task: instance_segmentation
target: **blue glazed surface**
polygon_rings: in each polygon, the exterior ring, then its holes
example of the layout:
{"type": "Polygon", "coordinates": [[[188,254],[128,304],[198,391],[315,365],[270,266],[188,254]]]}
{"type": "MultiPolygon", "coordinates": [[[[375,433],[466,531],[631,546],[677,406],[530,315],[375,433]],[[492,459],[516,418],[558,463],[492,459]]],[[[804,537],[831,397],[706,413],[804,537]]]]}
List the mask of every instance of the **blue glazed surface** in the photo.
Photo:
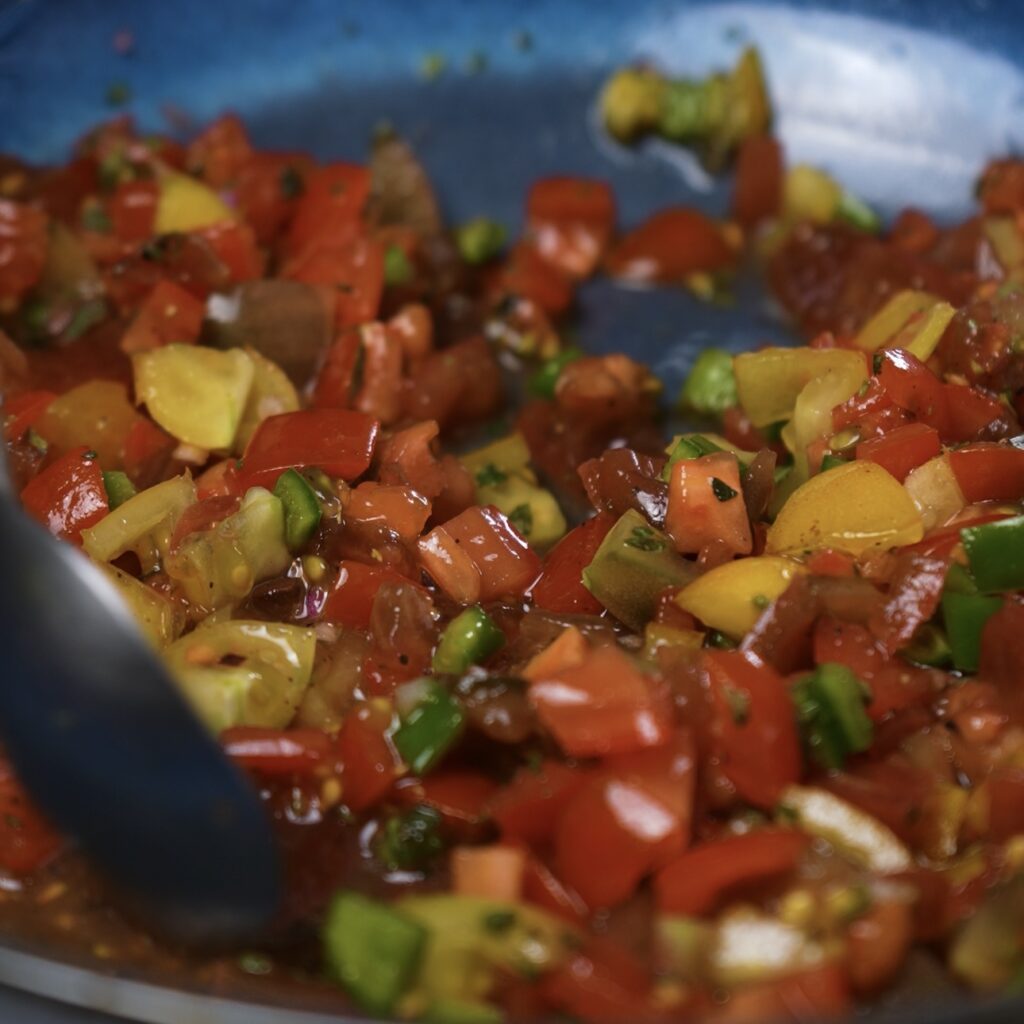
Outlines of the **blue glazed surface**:
{"type": "MultiPolygon", "coordinates": [[[[610,67],[642,57],[680,73],[699,73],[731,61],[744,41],[757,41],[764,55],[788,159],[824,165],[854,191],[886,212],[910,201],[947,220],[968,209],[974,180],[987,157],[1024,149],[1024,8],[1015,0],[804,0],[716,3],[620,0],[180,0],[0,0],[0,148],[38,162],[61,160],[84,129],[115,112],[105,101],[110,85],[123,82],[133,94],[127,109],[147,128],[165,130],[168,105],[200,123],[228,108],[243,114],[258,145],[311,150],[321,157],[363,157],[373,127],[386,119],[413,141],[436,182],[453,221],[484,213],[517,226],[525,189],[538,174],[561,172],[596,175],[614,183],[625,226],[668,203],[695,203],[716,214],[725,210],[731,183],[709,181],[691,159],[656,143],[632,153],[610,144],[592,127],[595,92],[610,67]],[[442,55],[448,66],[437,80],[426,81],[421,66],[429,54],[442,55]],[[127,30],[135,43],[127,56],[117,53],[113,37],[127,30]]],[[[584,343],[596,349],[625,348],[654,365],[674,388],[703,344],[740,348],[787,333],[750,280],[745,280],[734,309],[710,307],[672,290],[640,294],[597,282],[584,288],[580,325],[584,343]]],[[[0,1020],[67,1022],[99,1019],[0,991],[0,1020]]]]}

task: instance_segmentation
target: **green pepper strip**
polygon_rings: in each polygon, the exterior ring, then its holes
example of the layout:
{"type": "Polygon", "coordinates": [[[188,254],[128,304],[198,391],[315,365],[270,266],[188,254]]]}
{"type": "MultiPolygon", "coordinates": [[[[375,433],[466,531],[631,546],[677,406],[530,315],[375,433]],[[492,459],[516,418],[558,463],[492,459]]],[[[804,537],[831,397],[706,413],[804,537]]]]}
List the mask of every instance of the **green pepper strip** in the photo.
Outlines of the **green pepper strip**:
{"type": "Polygon", "coordinates": [[[841,769],[847,755],[868,749],[873,739],[873,726],[864,709],[864,688],[852,671],[844,665],[833,663],[819,664],[814,673],[799,681],[793,688],[793,696],[810,753],[828,770],[841,769]]]}
{"type": "Polygon", "coordinates": [[[391,908],[355,892],[342,891],[335,896],[329,908],[322,934],[327,968],[361,1006],[372,1013],[390,1016],[396,1004],[412,985],[419,968],[427,939],[427,931],[423,926],[391,908]]]}
{"type": "Polygon", "coordinates": [[[680,461],[699,458],[706,455],[724,451],[721,447],[700,434],[692,434],[680,438],[673,448],[668,460],[661,474],[662,480],[667,482],[671,477],[672,469],[676,463],[680,461]]]}
{"type": "Polygon", "coordinates": [[[570,363],[582,357],[583,351],[574,346],[569,346],[545,362],[529,379],[528,388],[532,396],[553,400],[558,379],[565,368],[570,363]]]}
{"type": "Polygon", "coordinates": [[[408,715],[393,735],[392,739],[395,747],[414,774],[422,776],[436,766],[460,737],[465,725],[465,718],[461,708],[444,687],[436,681],[431,681],[427,695],[408,715]]]}
{"type": "Polygon", "coordinates": [[[127,475],[121,471],[104,471],[102,475],[110,510],[114,510],[128,500],[136,495],[137,490],[127,475]]]}
{"type": "Polygon", "coordinates": [[[1024,587],[1024,515],[965,528],[960,531],[972,575],[979,591],[986,593],[1010,591],[1024,587]]]}
{"type": "Polygon", "coordinates": [[[480,663],[503,646],[505,642],[504,633],[478,605],[466,609],[450,622],[444,631],[433,657],[432,670],[440,673],[461,674],[472,665],[480,663]]]}
{"type": "Polygon", "coordinates": [[[315,492],[308,482],[295,469],[288,469],[278,477],[273,493],[281,501],[284,508],[285,524],[285,541],[291,551],[300,550],[310,539],[320,523],[321,515],[321,508],[315,492]]]}

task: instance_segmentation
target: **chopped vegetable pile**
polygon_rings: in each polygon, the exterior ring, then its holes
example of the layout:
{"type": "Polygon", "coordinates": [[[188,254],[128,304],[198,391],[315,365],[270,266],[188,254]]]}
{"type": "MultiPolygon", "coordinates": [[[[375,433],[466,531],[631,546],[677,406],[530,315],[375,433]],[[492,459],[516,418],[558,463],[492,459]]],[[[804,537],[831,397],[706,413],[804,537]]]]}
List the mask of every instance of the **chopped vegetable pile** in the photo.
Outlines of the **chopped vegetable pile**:
{"type": "MultiPolygon", "coordinates": [[[[7,160],[0,186],[0,379],[6,452],[27,513],[100,567],[205,724],[257,786],[280,835],[289,886],[277,933],[222,969],[315,985],[376,1015],[467,1024],[562,1014],[572,1020],[817,1019],[868,1004],[890,989],[1009,991],[1024,978],[1024,163],[998,160],[981,177],[979,216],[946,230],[912,209],[888,225],[820,169],[785,166],[754,50],[731,71],[695,84],[632,68],[609,81],[601,101],[610,131],[625,141],[650,131],[700,146],[710,166],[735,165],[734,211],[726,223],[677,205],[621,233],[611,188],[599,181],[551,176],[530,188],[520,236],[482,216],[449,230],[423,169],[401,138],[380,138],[365,166],[255,149],[237,117],[222,116],[188,144],[137,135],[126,118],[97,127],[63,167],[40,170],[7,160]],[[677,402],[692,429],[670,437],[659,409],[662,382],[626,353],[593,356],[566,342],[577,284],[596,273],[715,296],[744,257],[757,261],[805,344],[699,354],[677,402]],[[522,378],[523,404],[510,407],[508,373],[522,378]]],[[[7,764],[0,763],[5,812],[0,829],[0,927],[30,907],[32,927],[121,962],[158,956],[100,897],[82,897],[86,868],[36,811],[7,764]]]]}

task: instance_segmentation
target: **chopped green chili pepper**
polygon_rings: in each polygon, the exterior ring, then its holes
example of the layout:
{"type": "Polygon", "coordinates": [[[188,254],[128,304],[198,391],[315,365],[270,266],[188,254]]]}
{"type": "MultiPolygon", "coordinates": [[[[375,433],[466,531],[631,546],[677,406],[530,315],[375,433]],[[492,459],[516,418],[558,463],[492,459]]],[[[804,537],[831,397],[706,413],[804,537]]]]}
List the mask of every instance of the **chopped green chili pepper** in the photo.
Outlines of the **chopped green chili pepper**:
{"type": "Polygon", "coordinates": [[[961,537],[968,560],[971,572],[979,591],[986,593],[1009,591],[1024,588],[1024,515],[961,529],[961,537]]]}
{"type": "Polygon", "coordinates": [[[460,707],[444,687],[435,680],[430,680],[426,694],[407,716],[392,737],[395,747],[414,774],[422,776],[436,766],[461,735],[465,724],[464,715],[460,707]]]}
{"type": "Polygon", "coordinates": [[[103,478],[104,485],[107,495],[110,511],[115,509],[129,499],[135,496],[137,491],[134,485],[125,473],[121,471],[103,471],[103,478]]]}
{"type": "Polygon", "coordinates": [[[823,456],[820,468],[820,472],[825,472],[831,469],[847,464],[848,460],[845,459],[832,453],[827,453],[823,456]]]}
{"type": "Polygon", "coordinates": [[[864,232],[874,234],[879,232],[882,223],[879,215],[860,199],[849,193],[843,192],[836,207],[834,215],[835,219],[843,221],[864,232]]]}
{"type": "Polygon", "coordinates": [[[954,666],[960,671],[972,672],[977,670],[980,660],[981,637],[986,622],[1002,605],[1001,597],[952,591],[947,588],[942,599],[942,612],[954,666]]]}
{"type": "Polygon", "coordinates": [[[321,517],[321,508],[315,492],[308,482],[295,469],[288,469],[279,476],[274,488],[274,494],[284,505],[285,525],[285,539],[289,549],[293,551],[301,549],[310,539],[318,527],[321,517]]]}
{"type": "Polygon", "coordinates": [[[931,623],[926,623],[920,627],[909,645],[900,651],[904,658],[915,663],[935,667],[948,667],[952,661],[952,649],[948,638],[942,629],[931,623]]]}
{"type": "Polygon", "coordinates": [[[708,415],[720,414],[738,402],[732,355],[723,349],[711,348],[704,350],[697,358],[683,386],[680,396],[680,405],[685,409],[708,415]]]}
{"type": "Polygon", "coordinates": [[[456,244],[464,261],[473,265],[485,263],[498,255],[505,243],[506,231],[503,226],[485,217],[478,217],[460,226],[456,232],[456,244]]]}
{"type": "Polygon", "coordinates": [[[327,969],[364,1009],[387,1016],[412,984],[422,959],[428,933],[422,925],[390,907],[351,891],[342,891],[335,896],[329,908],[322,935],[327,969]]]}
{"type": "Polygon", "coordinates": [[[413,268],[404,250],[399,245],[389,245],[385,253],[384,262],[384,271],[385,283],[390,286],[405,284],[413,277],[413,268]]]}
{"type": "Polygon", "coordinates": [[[444,843],[440,833],[441,817],[438,811],[427,805],[418,805],[406,811],[394,815],[387,820],[375,840],[375,853],[379,860],[390,870],[422,870],[431,866],[444,850],[444,843]]]}
{"type": "Polygon", "coordinates": [[[545,362],[531,377],[528,384],[528,391],[535,397],[550,399],[554,397],[557,382],[562,372],[568,364],[582,357],[583,353],[580,349],[574,346],[569,346],[545,362]]]}
{"type": "Polygon", "coordinates": [[[503,646],[505,642],[504,633],[478,605],[466,609],[450,622],[444,631],[433,657],[432,667],[435,672],[461,674],[472,665],[480,663],[503,646]]]}
{"type": "Polygon", "coordinates": [[[826,770],[841,769],[847,755],[869,749],[873,739],[873,726],[864,709],[865,693],[864,686],[848,667],[836,663],[825,663],[819,665],[813,673],[798,681],[793,688],[792,693],[807,745],[812,755],[826,770]]]}

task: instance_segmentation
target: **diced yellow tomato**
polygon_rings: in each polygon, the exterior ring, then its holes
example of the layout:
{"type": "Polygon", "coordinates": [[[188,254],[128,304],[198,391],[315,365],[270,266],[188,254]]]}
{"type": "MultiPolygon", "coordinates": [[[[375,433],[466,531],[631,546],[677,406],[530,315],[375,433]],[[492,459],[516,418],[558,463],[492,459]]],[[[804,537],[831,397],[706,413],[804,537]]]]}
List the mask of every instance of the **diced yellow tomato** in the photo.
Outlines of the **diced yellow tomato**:
{"type": "Polygon", "coordinates": [[[170,172],[163,175],[160,180],[155,222],[155,230],[157,234],[176,232],[191,232],[224,221],[236,220],[236,214],[212,189],[189,175],[170,172]]]}
{"type": "Polygon", "coordinates": [[[932,355],[946,327],[956,312],[953,306],[928,292],[912,290],[903,290],[894,295],[861,329],[854,339],[855,347],[867,352],[873,352],[881,348],[899,348],[909,351],[924,363],[932,355]]]}
{"type": "Polygon", "coordinates": [[[923,523],[919,512],[904,487],[882,467],[869,462],[857,461],[835,468],[811,478],[794,492],[768,531],[765,551],[770,554],[795,554],[828,548],[846,552],[855,556],[872,549],[895,547],[915,543],[923,537],[923,523]]]}
{"type": "Polygon", "coordinates": [[[270,416],[299,410],[300,404],[298,394],[290,379],[278,365],[253,348],[246,347],[245,351],[252,363],[254,372],[251,386],[236,434],[233,448],[234,454],[241,455],[260,422],[270,416]]]}
{"type": "Polygon", "coordinates": [[[129,611],[135,619],[144,635],[154,646],[159,648],[167,645],[179,636],[185,625],[185,614],[182,606],[171,601],[145,583],[114,566],[98,563],[98,566],[120,595],[129,611]]]}
{"type": "Polygon", "coordinates": [[[693,615],[710,628],[715,629],[738,641],[751,629],[764,609],[786,589],[794,576],[806,571],[801,564],[789,558],[774,556],[756,556],[722,564],[701,575],[676,595],[675,600],[679,607],[693,615]]]}
{"type": "Polygon", "coordinates": [[[809,382],[831,371],[846,379],[860,372],[862,380],[867,377],[867,361],[862,353],[845,349],[816,349],[804,348],[768,348],[735,356],[734,365],[739,403],[755,427],[762,427],[792,417],[798,396],[809,382]]]}
{"type": "Polygon", "coordinates": [[[59,451],[65,451],[83,445],[96,452],[101,466],[108,470],[122,468],[125,442],[129,431],[140,415],[128,400],[126,387],[121,383],[105,380],[92,380],[75,387],[53,400],[35,424],[35,429],[48,443],[59,451]]]}

